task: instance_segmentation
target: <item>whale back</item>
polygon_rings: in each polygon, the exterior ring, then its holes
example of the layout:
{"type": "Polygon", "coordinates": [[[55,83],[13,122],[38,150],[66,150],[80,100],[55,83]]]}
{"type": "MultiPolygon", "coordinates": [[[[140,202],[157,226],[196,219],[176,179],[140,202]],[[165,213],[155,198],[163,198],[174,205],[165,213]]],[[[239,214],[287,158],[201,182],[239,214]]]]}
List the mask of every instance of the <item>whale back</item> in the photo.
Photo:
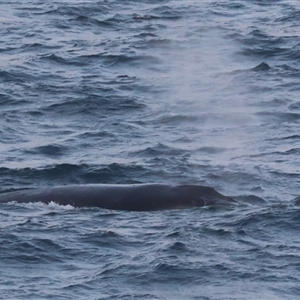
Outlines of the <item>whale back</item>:
{"type": "Polygon", "coordinates": [[[194,207],[200,207],[206,205],[227,205],[235,202],[232,198],[222,195],[212,188],[198,185],[180,185],[152,184],[122,185],[113,185],[93,184],[91,185],[70,185],[44,188],[20,190],[13,192],[0,194],[0,203],[9,202],[41,202],[49,204],[51,201],[63,205],[72,205],[76,207],[97,207],[115,210],[140,211],[146,211],[194,207]]]}

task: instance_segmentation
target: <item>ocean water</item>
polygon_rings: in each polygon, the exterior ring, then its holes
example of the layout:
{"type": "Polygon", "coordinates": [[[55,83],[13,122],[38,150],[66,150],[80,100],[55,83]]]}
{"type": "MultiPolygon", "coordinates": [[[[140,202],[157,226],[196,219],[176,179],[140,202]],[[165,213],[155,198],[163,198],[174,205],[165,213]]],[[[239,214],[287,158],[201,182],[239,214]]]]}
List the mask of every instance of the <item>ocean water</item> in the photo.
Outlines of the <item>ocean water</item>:
{"type": "Polygon", "coordinates": [[[99,1],[14,1],[0,2],[0,192],[21,188],[88,183],[186,183],[207,185],[242,202],[243,206],[227,208],[201,208],[152,212],[124,212],[36,203],[22,204],[0,204],[0,299],[6,299],[212,299],[300,299],[300,199],[299,190],[300,159],[300,49],[299,34],[300,2],[288,0],[185,1],[181,0],[99,1]]]}

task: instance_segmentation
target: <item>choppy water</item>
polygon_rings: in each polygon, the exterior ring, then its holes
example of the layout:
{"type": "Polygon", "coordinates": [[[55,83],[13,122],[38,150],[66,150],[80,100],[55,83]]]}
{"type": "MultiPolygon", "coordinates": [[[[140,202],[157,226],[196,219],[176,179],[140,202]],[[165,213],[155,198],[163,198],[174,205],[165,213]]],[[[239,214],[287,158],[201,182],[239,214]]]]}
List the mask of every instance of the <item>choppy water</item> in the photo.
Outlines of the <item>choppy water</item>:
{"type": "Polygon", "coordinates": [[[99,209],[77,209],[55,205],[31,204],[0,204],[0,298],[7,299],[298,299],[300,294],[299,281],[300,274],[299,199],[300,51],[299,34],[300,4],[296,1],[112,1],[62,1],[47,2],[43,1],[8,1],[0,3],[0,171],[1,191],[18,188],[77,183],[128,183],[147,182],[204,184],[215,187],[219,191],[247,203],[244,207],[225,209],[206,208],[145,213],[108,211],[99,209]]]}

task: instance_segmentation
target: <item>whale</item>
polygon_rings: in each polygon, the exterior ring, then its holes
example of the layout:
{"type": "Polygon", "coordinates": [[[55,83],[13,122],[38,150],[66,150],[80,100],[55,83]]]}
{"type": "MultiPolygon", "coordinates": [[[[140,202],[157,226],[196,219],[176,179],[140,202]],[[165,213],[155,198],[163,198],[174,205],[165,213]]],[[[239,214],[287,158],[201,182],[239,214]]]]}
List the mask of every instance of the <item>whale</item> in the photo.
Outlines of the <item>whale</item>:
{"type": "Polygon", "coordinates": [[[189,208],[207,206],[227,206],[237,203],[234,199],[221,194],[211,187],[187,184],[183,185],[155,184],[86,184],[82,185],[68,185],[27,189],[23,189],[1,193],[0,196],[0,203],[8,203],[12,202],[21,203],[31,203],[40,202],[48,204],[52,202],[62,205],[70,205],[78,208],[83,207],[95,207],[112,210],[131,211],[150,211],[189,208]]]}

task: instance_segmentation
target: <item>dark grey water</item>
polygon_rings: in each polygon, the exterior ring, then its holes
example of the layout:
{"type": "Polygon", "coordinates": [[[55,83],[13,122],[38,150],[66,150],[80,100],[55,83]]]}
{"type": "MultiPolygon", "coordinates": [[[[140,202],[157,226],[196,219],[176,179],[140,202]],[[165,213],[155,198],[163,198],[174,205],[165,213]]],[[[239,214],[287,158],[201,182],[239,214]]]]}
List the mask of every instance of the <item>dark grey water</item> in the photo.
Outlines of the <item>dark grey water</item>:
{"type": "Polygon", "coordinates": [[[8,1],[0,3],[0,192],[11,189],[80,183],[194,183],[212,186],[221,192],[247,203],[244,207],[226,209],[206,208],[145,213],[108,211],[99,209],[77,209],[55,205],[31,204],[0,204],[0,298],[7,299],[299,299],[300,255],[299,219],[300,126],[300,57],[299,28],[300,4],[296,1],[73,1],[65,0],[48,3],[41,1],[8,1]]]}

